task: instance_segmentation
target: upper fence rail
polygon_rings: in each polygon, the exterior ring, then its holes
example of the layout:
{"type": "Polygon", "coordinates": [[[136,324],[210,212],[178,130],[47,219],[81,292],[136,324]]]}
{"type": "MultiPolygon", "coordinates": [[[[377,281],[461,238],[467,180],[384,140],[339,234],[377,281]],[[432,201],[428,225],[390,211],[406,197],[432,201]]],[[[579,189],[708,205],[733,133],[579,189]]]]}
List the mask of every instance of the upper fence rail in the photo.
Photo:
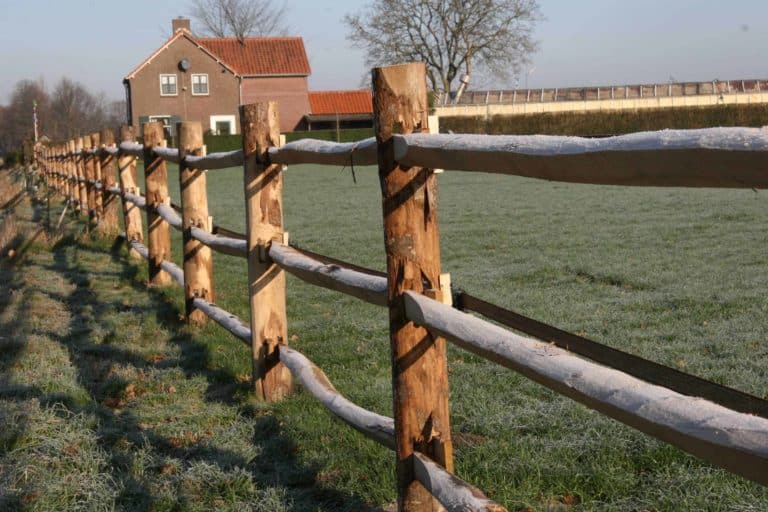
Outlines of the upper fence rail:
{"type": "MultiPolygon", "coordinates": [[[[442,134],[394,135],[395,157],[401,164],[462,171],[499,173],[556,181],[591,184],[634,186],[746,188],[768,188],[768,174],[765,170],[765,157],[768,150],[768,128],[710,128],[706,129],[643,132],[598,139],[577,137],[536,135],[525,136],[442,134]]],[[[352,143],[338,143],[306,139],[295,141],[278,148],[270,148],[268,153],[271,163],[285,164],[356,165],[360,166],[375,165],[377,161],[375,137],[352,143]]],[[[222,169],[244,164],[242,149],[203,156],[185,156],[184,163],[194,169],[222,169]]],[[[160,157],[175,163],[180,162],[178,149],[157,147],[154,152],[160,157]]],[[[139,157],[143,151],[142,145],[122,143],[118,152],[139,157]]]]}

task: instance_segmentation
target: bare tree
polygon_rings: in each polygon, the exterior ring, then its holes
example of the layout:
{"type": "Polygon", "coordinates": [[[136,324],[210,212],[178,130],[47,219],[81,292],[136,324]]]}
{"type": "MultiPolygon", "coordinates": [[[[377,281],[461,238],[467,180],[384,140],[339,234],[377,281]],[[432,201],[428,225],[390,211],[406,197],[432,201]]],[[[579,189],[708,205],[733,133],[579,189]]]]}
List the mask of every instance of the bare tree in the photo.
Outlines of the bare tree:
{"type": "Polygon", "coordinates": [[[204,32],[215,37],[235,37],[241,40],[250,36],[260,37],[281,34],[287,31],[285,22],[287,9],[285,4],[276,5],[269,0],[192,0],[192,7],[191,14],[204,28],[204,32]]]}
{"type": "Polygon", "coordinates": [[[41,129],[41,133],[45,133],[49,117],[49,97],[42,80],[20,80],[16,85],[11,95],[10,101],[5,110],[4,122],[0,129],[0,137],[6,149],[19,148],[25,138],[31,138],[33,134],[33,115],[34,105],[37,104],[39,125],[41,129]]]}
{"type": "Polygon", "coordinates": [[[422,61],[426,63],[428,78],[434,90],[451,91],[454,80],[463,72],[471,75],[476,72],[507,78],[518,70],[536,48],[533,33],[534,24],[541,18],[537,0],[372,0],[361,12],[346,15],[344,20],[350,28],[347,39],[367,53],[367,63],[371,66],[387,65],[407,61],[422,61]]]}
{"type": "Polygon", "coordinates": [[[50,126],[48,130],[49,136],[56,140],[63,139],[68,139],[80,134],[91,131],[100,127],[96,126],[101,120],[102,115],[100,102],[81,84],[64,77],[55,86],[50,98],[50,126]]]}

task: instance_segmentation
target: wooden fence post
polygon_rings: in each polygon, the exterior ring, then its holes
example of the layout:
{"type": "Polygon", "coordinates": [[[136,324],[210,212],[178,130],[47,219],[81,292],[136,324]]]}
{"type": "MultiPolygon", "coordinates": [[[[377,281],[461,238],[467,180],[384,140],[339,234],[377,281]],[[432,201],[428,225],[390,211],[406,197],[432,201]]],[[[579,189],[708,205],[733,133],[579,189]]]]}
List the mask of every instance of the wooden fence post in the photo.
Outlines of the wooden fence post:
{"type": "Polygon", "coordinates": [[[66,169],[66,144],[62,143],[57,146],[57,166],[59,174],[60,192],[64,199],[68,201],[69,193],[69,184],[67,180],[66,169]]]}
{"type": "Polygon", "coordinates": [[[183,264],[185,285],[186,315],[188,322],[201,324],[208,321],[207,315],[193,307],[192,301],[196,296],[214,303],[213,273],[212,250],[192,237],[190,228],[194,226],[209,232],[212,228],[208,212],[208,206],[205,171],[191,168],[184,164],[185,155],[201,156],[205,154],[201,122],[182,122],[177,124],[177,131],[179,138],[179,179],[181,195],[183,227],[183,264]]]}
{"type": "MultiPolygon", "coordinates": [[[[90,160],[91,178],[94,182],[91,186],[92,196],[88,198],[92,201],[92,222],[97,225],[100,224],[103,214],[102,192],[98,189],[95,182],[101,181],[101,172],[100,163],[101,159],[99,154],[101,147],[101,137],[99,132],[90,134],[91,142],[91,149],[93,153],[90,160]]],[[[102,190],[103,192],[103,182],[102,184],[102,190]]]]}
{"type": "Polygon", "coordinates": [[[161,204],[170,204],[168,189],[167,168],[165,160],[157,155],[152,148],[164,145],[164,135],[162,122],[149,122],[143,125],[144,164],[148,229],[149,281],[150,285],[166,285],[172,283],[172,277],[159,266],[164,259],[171,260],[170,226],[156,211],[156,207],[161,204]]]}
{"type": "Polygon", "coordinates": [[[390,334],[393,371],[393,390],[399,510],[410,512],[439,510],[439,504],[415,478],[412,459],[414,451],[423,452],[452,473],[453,463],[448,398],[448,381],[445,340],[416,325],[406,318],[403,293],[408,290],[436,297],[440,296],[440,258],[437,216],[437,180],[431,169],[416,167],[400,167],[394,158],[393,133],[428,132],[428,104],[424,63],[377,68],[373,70],[374,125],[378,148],[379,177],[382,191],[385,244],[387,263],[390,334]]]}
{"type": "Polygon", "coordinates": [[[52,145],[45,149],[47,155],[49,168],[51,174],[52,187],[54,191],[54,195],[57,195],[59,192],[59,187],[57,174],[58,170],[58,165],[56,153],[56,145],[52,145]]]}
{"type": "Polygon", "coordinates": [[[76,169],[78,181],[79,199],[79,211],[80,215],[88,215],[88,191],[85,180],[86,179],[85,164],[85,156],[83,152],[83,148],[85,142],[83,137],[78,137],[76,140],[76,169]]]}
{"type": "Polygon", "coordinates": [[[69,191],[71,203],[72,212],[79,210],[79,200],[78,187],[75,157],[75,139],[70,139],[67,144],[67,172],[69,180],[69,191]]]}
{"type": "Polygon", "coordinates": [[[271,102],[240,106],[241,131],[243,139],[244,165],[244,190],[245,194],[248,244],[248,267],[250,314],[252,337],[253,376],[254,386],[258,398],[269,401],[276,401],[291,392],[291,373],[278,359],[278,346],[287,344],[287,327],[285,297],[285,273],[267,257],[268,250],[272,240],[284,241],[282,202],[282,180],[281,165],[269,164],[267,153],[269,148],[279,143],[279,128],[277,103],[271,102]]]}
{"type": "Polygon", "coordinates": [[[93,157],[88,153],[92,146],[90,135],[84,135],[82,138],[83,174],[86,193],[85,202],[86,206],[85,211],[90,223],[93,217],[95,205],[95,190],[92,181],[94,178],[93,163],[93,157]]]}
{"type": "MultiPolygon", "coordinates": [[[[137,182],[136,157],[119,153],[118,160],[118,167],[120,186],[122,194],[128,193],[140,195],[140,191],[137,182]]],[[[126,237],[127,241],[144,241],[143,232],[141,211],[137,206],[123,199],[122,204],[126,237]]],[[[132,126],[124,125],[120,131],[120,138],[121,142],[133,143],[135,140],[132,126]]],[[[134,259],[139,260],[143,259],[140,253],[139,253],[131,247],[128,254],[134,259]]]]}
{"type": "MultiPolygon", "coordinates": [[[[117,197],[108,190],[116,185],[115,166],[115,157],[106,151],[102,151],[100,161],[100,171],[102,186],[102,209],[101,228],[102,232],[108,236],[114,236],[120,231],[119,221],[117,197]]],[[[109,129],[104,129],[101,133],[101,149],[115,146],[114,132],[109,129]]]]}
{"type": "Polygon", "coordinates": [[[57,193],[63,195],[63,186],[61,176],[61,168],[60,161],[61,163],[60,150],[60,145],[56,145],[51,147],[56,177],[56,187],[57,193]]]}

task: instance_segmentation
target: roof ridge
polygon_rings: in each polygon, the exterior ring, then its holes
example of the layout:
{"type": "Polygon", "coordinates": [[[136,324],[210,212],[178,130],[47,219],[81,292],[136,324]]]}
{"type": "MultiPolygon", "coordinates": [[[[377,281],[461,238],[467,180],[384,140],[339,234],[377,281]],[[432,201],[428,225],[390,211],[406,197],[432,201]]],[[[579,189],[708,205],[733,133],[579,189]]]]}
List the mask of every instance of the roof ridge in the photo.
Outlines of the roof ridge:
{"type": "Polygon", "coordinates": [[[255,40],[294,40],[303,39],[303,36],[257,36],[240,38],[233,36],[228,37],[196,37],[197,41],[216,40],[228,41],[255,40]]]}
{"type": "Polygon", "coordinates": [[[319,90],[309,91],[310,94],[315,93],[320,93],[324,94],[333,93],[343,93],[362,92],[366,92],[371,93],[370,89],[362,88],[358,89],[337,89],[319,90]]]}

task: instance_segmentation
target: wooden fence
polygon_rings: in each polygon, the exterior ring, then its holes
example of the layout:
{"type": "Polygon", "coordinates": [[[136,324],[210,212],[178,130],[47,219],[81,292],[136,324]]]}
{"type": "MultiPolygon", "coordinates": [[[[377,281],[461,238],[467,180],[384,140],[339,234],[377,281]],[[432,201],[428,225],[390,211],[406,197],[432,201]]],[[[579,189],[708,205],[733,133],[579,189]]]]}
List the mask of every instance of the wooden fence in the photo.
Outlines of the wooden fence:
{"type": "Polygon", "coordinates": [[[376,137],[351,144],[303,140],[280,146],[275,103],[241,106],[242,150],[205,156],[200,123],[179,123],[179,149],[165,147],[160,123],[143,125],[143,144],[135,144],[130,127],[122,130],[117,144],[109,130],[45,148],[39,156],[48,183],[100,229],[114,235],[119,229],[118,198],[122,198],[124,230],[132,255],[148,259],[151,284],[179,283],[185,290],[187,319],[192,323],[212,319],[252,347],[255,391],[263,400],[277,400],[290,392],[292,377],[337,416],[368,437],[396,451],[399,510],[430,511],[441,505],[452,511],[504,509],[454,475],[448,396],[446,340],[498,363],[617,420],[763,485],[768,484],[768,401],[678,371],[555,328],[462,293],[452,295],[448,278],[440,269],[435,168],[499,173],[578,183],[643,186],[768,188],[768,131],[738,128],[642,133],[604,139],[544,136],[475,136],[430,134],[424,65],[412,64],[374,69],[373,82],[376,137]],[[285,270],[312,284],[338,291],[389,309],[393,373],[394,419],[362,409],[339,394],[320,369],[286,343],[285,270]],[[285,165],[304,163],[344,165],[378,165],[382,196],[387,273],[379,273],[288,246],[282,215],[282,170],[285,165]],[[243,165],[247,233],[240,235],[213,225],[208,215],[205,171],[243,165]],[[249,325],[213,304],[212,250],[248,259],[250,315],[249,325]],[[173,206],[168,195],[166,161],[178,163],[182,206],[173,206]],[[184,269],[171,263],[170,227],[183,231],[184,269]],[[136,158],[143,158],[146,176],[143,196],[136,179],[136,158]],[[148,235],[145,246],[139,209],[147,211],[148,235]],[[498,326],[498,322],[534,337],[528,338],[498,326]],[[468,314],[467,310],[497,321],[497,325],[468,314]]]}

